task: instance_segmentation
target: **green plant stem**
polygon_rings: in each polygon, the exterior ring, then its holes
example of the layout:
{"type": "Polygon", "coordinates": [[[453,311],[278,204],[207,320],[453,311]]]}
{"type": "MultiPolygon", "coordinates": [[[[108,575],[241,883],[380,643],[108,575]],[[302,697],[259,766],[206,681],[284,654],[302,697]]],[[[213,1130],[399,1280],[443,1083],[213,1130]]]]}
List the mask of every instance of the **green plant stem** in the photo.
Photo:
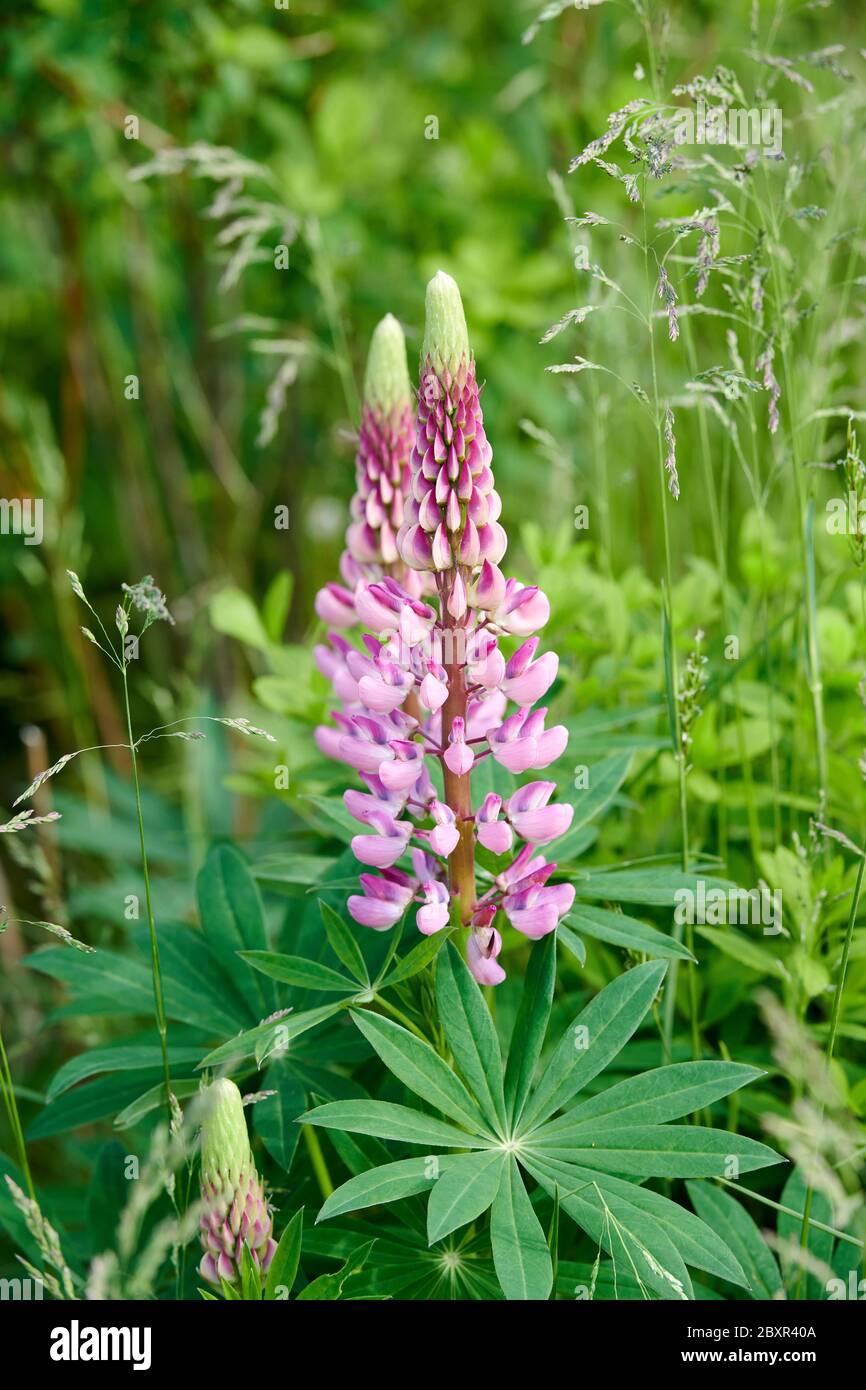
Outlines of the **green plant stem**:
{"type": "Polygon", "coordinates": [[[35,1202],[36,1196],[22,1127],[16,1099],[13,1081],[1,1029],[0,1030],[0,1086],[10,1125],[18,1154],[19,1163],[26,1185],[29,1197],[35,1202]]]}
{"type": "MultiPolygon", "coordinates": [[[[781,1204],[751,1189],[744,1189],[741,1182],[717,1177],[715,1181],[737,1192],[740,1197],[746,1196],[782,1214],[799,1218],[800,1214],[793,1208],[781,1204]]],[[[811,1223],[815,1228],[833,1236],[844,1242],[863,1248],[864,1242],[853,1236],[836,1228],[816,1220],[811,1223]]]]}
{"type": "Polygon", "coordinates": [[[326,1200],[335,1190],[320,1143],[314,1127],[307,1125],[302,1125],[302,1132],[311,1162],[323,1199],[326,1200]]]}
{"type": "Polygon", "coordinates": [[[374,1002],[387,1012],[422,1041],[429,1042],[429,1040],[404,1012],[392,1004],[377,992],[374,996],[374,1002]]]}
{"type": "MultiPolygon", "coordinates": [[[[864,839],[851,906],[848,919],[842,954],[831,1013],[829,1033],[826,1052],[826,1069],[829,1074],[834,1054],[843,994],[845,985],[855,923],[866,870],[866,839],[864,839]]],[[[810,1216],[814,1189],[811,1184],[806,1190],[800,1239],[800,1250],[807,1249],[810,1224],[820,1227],[820,1223],[810,1221],[810,1216]]],[[[803,1275],[802,1262],[798,1272],[796,1297],[801,1298],[803,1275]]],[[[821,1118],[823,1118],[824,1106],[822,1101],[821,1108],[821,1118]]]]}
{"type": "Polygon", "coordinates": [[[153,910],[144,829],[136,749],[132,729],[128,687],[127,663],[123,661],[122,670],[125,715],[131,756],[135,798],[150,944],[151,962],[156,1021],[160,1040],[165,1088],[165,1101],[168,1118],[171,1123],[171,1080],[167,1044],[167,1027],[162,985],[157,934],[153,910]]]}

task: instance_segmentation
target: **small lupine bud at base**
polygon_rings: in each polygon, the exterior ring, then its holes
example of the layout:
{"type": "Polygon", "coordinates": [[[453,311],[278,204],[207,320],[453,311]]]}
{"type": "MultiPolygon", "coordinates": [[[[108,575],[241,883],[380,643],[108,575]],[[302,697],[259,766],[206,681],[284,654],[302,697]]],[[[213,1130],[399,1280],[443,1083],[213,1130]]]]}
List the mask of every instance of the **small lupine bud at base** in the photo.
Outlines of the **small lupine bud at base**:
{"type": "Polygon", "coordinates": [[[239,1279],[244,1245],[261,1273],[268,1269],[276,1247],[272,1234],[272,1218],[250,1148],[242,1099],[236,1084],[226,1077],[215,1081],[205,1093],[206,1108],[201,1137],[201,1187],[202,1209],[200,1229],[204,1254],[199,1268],[203,1279],[218,1286],[222,1278],[233,1284],[239,1279]]]}

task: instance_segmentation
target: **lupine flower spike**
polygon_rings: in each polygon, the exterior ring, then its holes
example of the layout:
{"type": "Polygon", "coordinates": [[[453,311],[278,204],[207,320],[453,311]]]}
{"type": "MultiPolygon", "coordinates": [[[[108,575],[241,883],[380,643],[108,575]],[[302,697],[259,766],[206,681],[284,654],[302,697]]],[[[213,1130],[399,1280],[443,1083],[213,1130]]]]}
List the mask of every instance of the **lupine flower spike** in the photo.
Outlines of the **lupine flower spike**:
{"type": "Polygon", "coordinates": [[[199,1267],[200,1274],[209,1283],[219,1287],[221,1278],[233,1284],[239,1280],[243,1247],[247,1246],[255,1266],[263,1273],[267,1271],[277,1245],[272,1236],[272,1217],[265,1200],[262,1180],[257,1172],[250,1148],[242,1099],[236,1084],[226,1078],[215,1080],[206,1093],[206,1108],[201,1137],[201,1193],[203,1208],[200,1220],[201,1238],[204,1254],[199,1267]]]}
{"type": "MultiPolygon", "coordinates": [[[[346,534],[346,550],[341,561],[342,584],[327,584],[317,597],[316,612],[331,627],[352,627],[358,619],[353,601],[359,582],[391,575],[406,581],[405,569],[396,548],[396,536],[403,522],[404,504],[409,484],[409,463],[413,440],[413,408],[403,331],[395,317],[389,314],[379,322],[371,340],[365,377],[363,404],[356,459],[356,490],[351,505],[351,521],[346,534]]],[[[422,584],[413,577],[409,584],[420,593],[422,584]]]]}
{"type": "MultiPolygon", "coordinates": [[[[545,727],[546,707],[534,708],[556,679],[559,658],[553,653],[538,654],[538,631],[550,617],[547,599],[537,587],[506,578],[499,567],[507,546],[463,308],[458,286],[442,271],[428,285],[417,416],[402,523],[395,534],[396,552],[405,567],[402,577],[387,561],[384,543],[346,595],[321,600],[330,612],[345,616],[329,599],[351,608],[367,629],[358,648],[336,633],[318,658],[342,704],[331,726],[316,731],[320,749],[356,769],[366,789],[345,792],[346,807],[364,829],[351,842],[359,862],[381,872],[360,874],[361,892],[349,897],[348,908],[355,921],[379,931],[393,928],[413,902],[417,905],[416,926],[427,935],[457,923],[468,931],[467,960],[475,978],[486,985],[502,982],[501,938],[495,924],[500,908],[513,926],[534,940],[554,929],[574,901],[573,887],[548,883],[557,866],[536,851],[567,831],[573,808],[550,803],[555,783],[534,780],[503,799],[491,792],[473,805],[472,773],[488,757],[514,775],[548,767],[563,754],[568,738],[564,726],[545,727]],[[480,896],[476,885],[476,846],[508,860],[480,896]],[[505,637],[523,639],[508,659],[499,647],[505,637]]],[[[351,532],[350,549],[360,536],[373,558],[373,535],[351,532]]]]}

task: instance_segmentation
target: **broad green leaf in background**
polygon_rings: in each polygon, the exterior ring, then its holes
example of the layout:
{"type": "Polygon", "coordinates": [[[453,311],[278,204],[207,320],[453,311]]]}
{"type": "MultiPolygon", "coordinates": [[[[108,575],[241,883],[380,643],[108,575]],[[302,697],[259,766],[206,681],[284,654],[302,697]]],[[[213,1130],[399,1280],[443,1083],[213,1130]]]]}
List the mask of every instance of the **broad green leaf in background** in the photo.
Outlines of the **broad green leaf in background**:
{"type": "Polygon", "coordinates": [[[253,1016],[260,1019],[276,1009],[276,995],[272,985],[254,972],[239,966],[237,953],[245,950],[263,951],[267,949],[263,910],[258,886],[243,856],[230,844],[217,844],[212,847],[197,878],[197,893],[202,929],[217,958],[236,984],[253,1016]]]}
{"type": "MultiPolygon", "coordinates": [[[[659,958],[692,959],[687,948],[672,937],[625,914],[576,902],[565,921],[576,931],[613,945],[659,958]]],[[[562,932],[561,924],[557,931],[562,932]]]]}
{"type": "Polygon", "coordinates": [[[784,1296],[784,1289],[777,1261],[751,1216],[737,1200],[711,1183],[690,1180],[686,1185],[689,1197],[698,1215],[710,1226],[725,1233],[725,1238],[748,1278],[752,1299],[774,1300],[784,1296]]]}

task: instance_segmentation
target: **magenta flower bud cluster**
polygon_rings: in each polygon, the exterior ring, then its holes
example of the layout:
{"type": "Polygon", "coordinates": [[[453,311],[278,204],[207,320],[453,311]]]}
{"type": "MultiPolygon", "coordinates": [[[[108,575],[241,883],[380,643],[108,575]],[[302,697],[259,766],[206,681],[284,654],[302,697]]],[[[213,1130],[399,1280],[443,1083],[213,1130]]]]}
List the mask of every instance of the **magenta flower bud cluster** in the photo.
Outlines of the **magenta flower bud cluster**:
{"type": "MultiPolygon", "coordinates": [[[[375,556],[371,538],[382,508],[365,509],[363,546],[350,526],[349,550],[341,565],[344,583],[327,585],[317,597],[317,613],[332,630],[314,656],[338,697],[332,723],[316,730],[320,750],[354,770],[364,789],[349,788],[343,799],[360,828],[351,846],[364,871],[347,907],[355,921],[374,930],[390,930],[414,904],[417,929],[428,936],[456,922],[468,930],[467,962],[481,984],[501,983],[499,913],[531,940],[551,932],[572,906],[574,888],[551,882],[557,867],[540,852],[569,829],[574,808],[555,802],[553,781],[531,780],[505,798],[490,792],[474,805],[471,774],[488,757],[514,775],[546,769],[564,753],[568,734],[563,726],[547,727],[544,698],[558,675],[558,656],[540,650],[538,632],[549,619],[549,603],[539,588],[505,576],[499,566],[507,545],[465,321],[457,285],[441,271],[428,286],[426,335],[422,351],[417,416],[409,468],[403,474],[402,520],[393,539],[402,567],[388,561],[383,539],[375,556]],[[479,892],[476,858],[479,847],[504,861],[498,872],[487,870],[479,892]],[[357,626],[366,629],[352,642],[342,631],[357,626]]],[[[365,480],[384,477],[365,463],[365,480]]],[[[400,510],[390,497],[389,526],[400,510]]]]}

